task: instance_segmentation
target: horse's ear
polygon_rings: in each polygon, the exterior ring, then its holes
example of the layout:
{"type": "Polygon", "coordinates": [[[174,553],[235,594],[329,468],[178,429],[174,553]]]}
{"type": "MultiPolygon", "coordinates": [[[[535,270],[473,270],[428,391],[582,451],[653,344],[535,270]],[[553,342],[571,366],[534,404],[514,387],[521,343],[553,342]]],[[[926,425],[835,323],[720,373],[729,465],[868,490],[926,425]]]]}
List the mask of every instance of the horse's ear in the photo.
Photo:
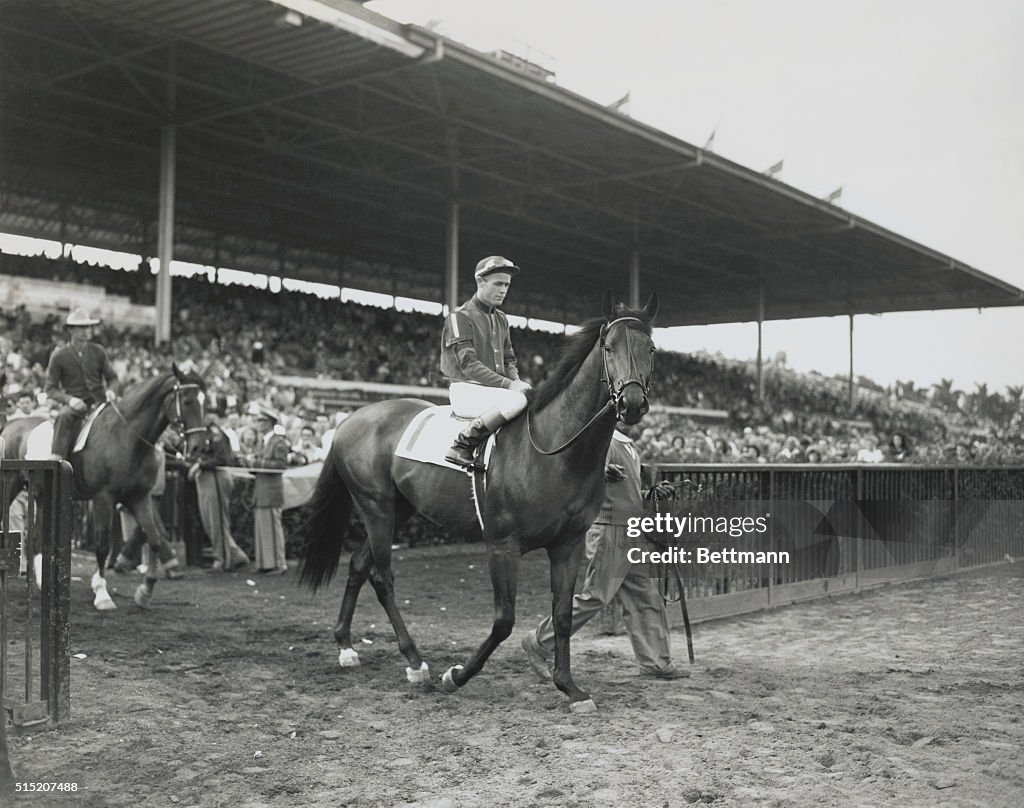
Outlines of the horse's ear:
{"type": "Polygon", "coordinates": [[[614,307],[613,304],[613,294],[611,289],[607,289],[602,297],[601,308],[601,312],[604,317],[609,320],[613,318],[614,307]]]}
{"type": "Polygon", "coordinates": [[[659,298],[657,292],[651,294],[644,306],[643,309],[646,314],[651,321],[655,319],[659,309],[659,298]]]}
{"type": "Polygon", "coordinates": [[[172,365],[171,369],[176,378],[180,381],[182,378],[182,373],[175,361],[172,365]]]}

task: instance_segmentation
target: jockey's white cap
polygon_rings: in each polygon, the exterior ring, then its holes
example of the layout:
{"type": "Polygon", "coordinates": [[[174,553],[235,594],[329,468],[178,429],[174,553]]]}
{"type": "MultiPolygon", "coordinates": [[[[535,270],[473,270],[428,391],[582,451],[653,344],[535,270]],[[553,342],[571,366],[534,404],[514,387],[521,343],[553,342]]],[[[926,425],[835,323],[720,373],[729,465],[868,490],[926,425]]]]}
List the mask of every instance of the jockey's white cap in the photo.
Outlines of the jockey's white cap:
{"type": "Polygon", "coordinates": [[[80,307],[73,310],[67,317],[65,325],[72,327],[77,327],[98,325],[100,321],[97,319],[91,318],[83,308],[80,307]]]}
{"type": "Polygon", "coordinates": [[[520,271],[519,267],[515,265],[512,261],[502,256],[488,256],[477,263],[474,278],[480,278],[495,272],[503,272],[514,275],[520,271]]]}

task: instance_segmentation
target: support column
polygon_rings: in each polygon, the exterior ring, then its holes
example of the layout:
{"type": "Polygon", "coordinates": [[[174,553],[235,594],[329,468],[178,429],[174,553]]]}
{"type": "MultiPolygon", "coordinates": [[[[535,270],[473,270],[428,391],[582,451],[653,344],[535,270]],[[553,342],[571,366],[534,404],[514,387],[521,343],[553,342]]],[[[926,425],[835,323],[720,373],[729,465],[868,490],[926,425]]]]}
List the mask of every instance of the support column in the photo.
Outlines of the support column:
{"type": "Polygon", "coordinates": [[[632,249],[631,257],[629,279],[629,307],[635,309],[640,309],[640,254],[638,246],[632,249]]]}
{"type": "Polygon", "coordinates": [[[158,248],[159,270],[156,286],[156,321],[155,340],[158,345],[171,339],[171,284],[170,265],[173,259],[175,186],[176,131],[174,125],[163,125],[161,132],[159,208],[158,221],[158,248]]]}
{"type": "Polygon", "coordinates": [[[447,229],[445,282],[445,301],[450,311],[458,307],[459,303],[458,263],[459,257],[459,220],[460,208],[459,203],[452,201],[449,206],[447,229]]]}
{"type": "Polygon", "coordinates": [[[757,356],[756,363],[757,395],[759,403],[763,403],[765,390],[763,367],[763,324],[765,312],[765,287],[762,279],[759,284],[759,290],[757,320],[757,356]]]}
{"type": "Polygon", "coordinates": [[[854,405],[854,316],[852,313],[848,315],[849,321],[849,367],[848,390],[848,408],[852,413],[854,405]]]}

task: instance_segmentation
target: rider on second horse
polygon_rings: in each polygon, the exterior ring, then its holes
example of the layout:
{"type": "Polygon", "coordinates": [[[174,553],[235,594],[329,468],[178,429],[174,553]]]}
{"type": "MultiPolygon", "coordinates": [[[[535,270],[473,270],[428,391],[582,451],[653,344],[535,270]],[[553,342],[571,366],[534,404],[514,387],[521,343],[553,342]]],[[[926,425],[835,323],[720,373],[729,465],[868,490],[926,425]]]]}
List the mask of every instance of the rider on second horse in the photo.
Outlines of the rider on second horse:
{"type": "Polygon", "coordinates": [[[526,392],[531,385],[520,380],[515,355],[511,343],[507,316],[496,307],[503,302],[511,283],[511,277],[520,271],[513,262],[501,256],[491,256],[478,262],[475,272],[477,291],[473,297],[446,317],[442,335],[441,372],[451,380],[449,395],[455,415],[475,418],[458,436],[444,457],[447,462],[466,467],[473,467],[475,450],[485,438],[520,414],[527,406],[526,392]]]}
{"type": "Polygon", "coordinates": [[[116,393],[109,387],[117,381],[117,376],[103,347],[92,341],[93,327],[100,321],[89,317],[82,308],[77,308],[69,314],[65,324],[69,334],[69,343],[55,350],[49,360],[45,391],[48,399],[59,402],[63,405],[57,417],[54,428],[51,459],[66,460],[70,455],[72,443],[80,428],[83,419],[92,407],[104,400],[110,402],[116,400],[116,393]]]}

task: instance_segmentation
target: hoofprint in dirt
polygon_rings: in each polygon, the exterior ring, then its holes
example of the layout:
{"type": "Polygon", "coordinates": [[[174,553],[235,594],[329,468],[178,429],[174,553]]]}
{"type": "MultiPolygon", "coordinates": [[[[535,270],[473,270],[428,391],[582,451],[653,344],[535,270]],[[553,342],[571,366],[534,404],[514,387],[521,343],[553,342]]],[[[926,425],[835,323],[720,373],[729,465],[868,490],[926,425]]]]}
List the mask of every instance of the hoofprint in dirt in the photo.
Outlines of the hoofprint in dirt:
{"type": "MultiPolygon", "coordinates": [[[[87,558],[76,558],[72,634],[73,665],[72,722],[58,730],[11,739],[15,770],[22,782],[78,784],[76,794],[19,797],[17,805],[152,806],[514,806],[682,805],[699,802],[723,806],[1024,806],[1024,564],[1005,565],[948,579],[891,587],[694,627],[697,659],[690,680],[655,681],[637,678],[626,638],[597,638],[586,630],[574,643],[574,670],[600,706],[596,714],[572,715],[562,694],[533,678],[517,642],[523,630],[536,624],[550,603],[546,558],[534,553],[524,561],[517,633],[498,650],[483,674],[455,696],[405,682],[404,663],[376,599],[364,596],[355,616],[362,667],[340,670],[330,631],[342,596],[339,582],[317,597],[295,587],[295,574],[271,579],[247,571],[224,575],[192,571],[184,582],[166,583],[165,598],[150,612],[131,605],[136,578],[111,578],[118,611],[101,614],[91,610],[87,558]]],[[[474,648],[490,626],[491,596],[483,550],[396,552],[397,588],[410,627],[436,674],[474,648]]],[[[685,640],[675,632],[677,659],[685,664],[685,640]]]]}

